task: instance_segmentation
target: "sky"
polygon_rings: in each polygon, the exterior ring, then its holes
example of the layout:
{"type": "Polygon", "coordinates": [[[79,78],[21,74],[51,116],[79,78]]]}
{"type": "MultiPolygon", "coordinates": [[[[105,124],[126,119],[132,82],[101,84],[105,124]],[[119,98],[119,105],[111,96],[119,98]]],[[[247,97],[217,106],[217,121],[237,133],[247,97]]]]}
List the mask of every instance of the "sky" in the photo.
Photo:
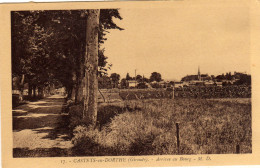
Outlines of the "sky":
{"type": "Polygon", "coordinates": [[[250,73],[250,32],[249,7],[243,4],[235,4],[217,5],[215,4],[183,5],[179,2],[176,6],[172,6],[161,8],[121,8],[119,11],[124,20],[114,20],[119,26],[126,29],[122,31],[116,30],[111,30],[107,36],[108,40],[104,43],[105,50],[105,54],[108,58],[108,62],[113,64],[112,68],[109,72],[110,74],[115,72],[120,74],[121,78],[125,77],[127,72],[133,77],[136,70],[138,74],[150,77],[152,72],[160,72],[164,80],[179,80],[186,75],[197,74],[199,65],[202,74],[216,75],[228,72],[243,72],[250,73]]]}

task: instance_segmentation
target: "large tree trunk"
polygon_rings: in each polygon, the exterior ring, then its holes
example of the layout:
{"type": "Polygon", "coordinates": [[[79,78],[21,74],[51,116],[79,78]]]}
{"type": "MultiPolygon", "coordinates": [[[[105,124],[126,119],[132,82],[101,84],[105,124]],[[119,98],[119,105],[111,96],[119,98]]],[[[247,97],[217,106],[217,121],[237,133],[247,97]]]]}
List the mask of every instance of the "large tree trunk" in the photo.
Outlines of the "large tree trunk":
{"type": "MultiPolygon", "coordinates": [[[[82,37],[84,37],[84,41],[81,41],[80,51],[81,51],[79,56],[77,60],[78,69],[77,74],[77,82],[75,102],[78,103],[83,103],[84,98],[83,93],[83,87],[85,86],[84,81],[84,62],[86,51],[86,25],[87,27],[86,20],[84,19],[80,19],[79,23],[84,31],[82,31],[82,37]]],[[[82,17],[84,17],[83,15],[82,17]]]]}
{"type": "Polygon", "coordinates": [[[84,86],[83,91],[84,101],[83,118],[87,123],[88,124],[92,125],[95,127],[97,116],[97,103],[98,81],[97,77],[98,67],[98,36],[99,18],[100,12],[99,8],[94,10],[88,10],[87,24],[86,31],[86,49],[84,61],[85,68],[84,69],[84,86]]]}
{"type": "MultiPolygon", "coordinates": [[[[76,90],[75,101],[76,103],[80,103],[83,102],[84,96],[83,98],[83,94],[84,80],[83,82],[84,76],[84,57],[82,54],[79,59],[79,63],[78,61],[79,67],[79,71],[77,73],[77,81],[76,90]]],[[[85,47],[82,47],[82,52],[84,48],[85,47]]]]}
{"type": "MultiPolygon", "coordinates": [[[[79,76],[77,78],[77,85],[76,90],[75,101],[76,103],[80,103],[83,102],[84,97],[83,96],[83,86],[84,88],[83,74],[78,74],[79,76]]],[[[83,67],[82,70],[83,72],[83,67]]]]}

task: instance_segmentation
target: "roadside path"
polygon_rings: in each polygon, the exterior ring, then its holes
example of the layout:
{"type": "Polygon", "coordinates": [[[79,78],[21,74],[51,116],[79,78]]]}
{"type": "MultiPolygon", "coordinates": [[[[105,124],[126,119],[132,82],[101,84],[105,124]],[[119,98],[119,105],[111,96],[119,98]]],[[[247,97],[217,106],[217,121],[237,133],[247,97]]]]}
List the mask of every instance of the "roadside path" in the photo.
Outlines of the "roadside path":
{"type": "Polygon", "coordinates": [[[13,109],[13,157],[41,157],[64,156],[68,156],[72,145],[68,135],[68,118],[67,114],[62,114],[62,107],[64,102],[64,98],[59,95],[53,95],[53,96],[34,102],[30,102],[26,104],[19,106],[13,109]]]}

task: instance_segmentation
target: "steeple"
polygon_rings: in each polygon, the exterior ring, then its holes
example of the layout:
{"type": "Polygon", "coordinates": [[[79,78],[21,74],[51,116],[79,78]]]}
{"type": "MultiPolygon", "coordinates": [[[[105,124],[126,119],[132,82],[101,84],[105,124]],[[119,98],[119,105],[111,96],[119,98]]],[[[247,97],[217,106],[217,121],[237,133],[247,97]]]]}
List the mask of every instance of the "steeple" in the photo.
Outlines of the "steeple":
{"type": "Polygon", "coordinates": [[[198,80],[201,81],[200,66],[198,66],[198,80]]]}

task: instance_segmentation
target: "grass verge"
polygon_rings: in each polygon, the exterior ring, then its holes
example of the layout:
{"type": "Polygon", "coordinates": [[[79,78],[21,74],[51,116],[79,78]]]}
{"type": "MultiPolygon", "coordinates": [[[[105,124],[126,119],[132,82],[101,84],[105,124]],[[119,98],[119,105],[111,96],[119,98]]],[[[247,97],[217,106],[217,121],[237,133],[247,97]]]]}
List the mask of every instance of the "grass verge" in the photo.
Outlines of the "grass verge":
{"type": "Polygon", "coordinates": [[[105,155],[152,155],[195,154],[225,154],[236,153],[236,146],[239,145],[240,153],[252,153],[251,102],[231,101],[215,101],[204,99],[181,99],[175,100],[161,99],[155,100],[131,101],[125,102],[125,107],[118,107],[112,106],[104,108],[100,114],[103,118],[98,117],[98,122],[102,123],[99,129],[76,125],[81,125],[80,123],[75,125],[73,142],[76,155],[94,156],[105,155]],[[176,123],[179,123],[180,131],[180,149],[177,148],[176,131],[176,123]]]}

